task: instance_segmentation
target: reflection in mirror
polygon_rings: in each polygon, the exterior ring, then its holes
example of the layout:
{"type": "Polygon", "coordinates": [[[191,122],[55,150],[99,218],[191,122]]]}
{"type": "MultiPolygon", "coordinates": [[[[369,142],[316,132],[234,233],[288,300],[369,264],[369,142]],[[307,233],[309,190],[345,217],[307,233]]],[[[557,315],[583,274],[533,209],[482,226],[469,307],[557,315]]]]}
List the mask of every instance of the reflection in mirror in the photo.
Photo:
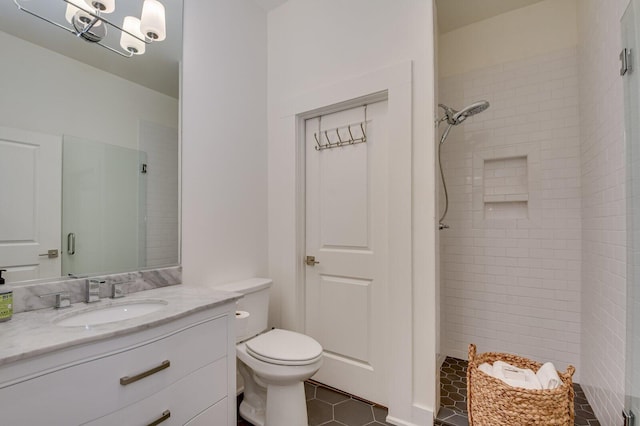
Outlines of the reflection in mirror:
{"type": "Polygon", "coordinates": [[[65,275],[120,272],[149,267],[175,265],[179,263],[178,199],[178,66],[181,50],[168,54],[164,51],[181,45],[182,1],[167,1],[167,41],[149,46],[145,55],[124,58],[71,36],[16,9],[12,2],[0,3],[0,49],[5,59],[0,70],[0,193],[3,206],[0,213],[0,267],[7,270],[8,283],[65,275]],[[71,232],[76,234],[76,258],[69,254],[68,236],[71,232]],[[125,181],[127,162],[134,166],[132,181],[125,181]],[[102,240],[90,242],[89,235],[99,236],[102,240]],[[141,172],[141,163],[146,164],[146,175],[141,172]],[[98,151],[107,156],[93,157],[98,151]]]}
{"type": "Polygon", "coordinates": [[[157,266],[174,265],[178,263],[178,136],[176,130],[148,122],[140,122],[139,149],[128,148],[66,136],[63,141],[62,202],[62,275],[84,275],[102,271],[124,271],[157,266]]]}
{"type": "Polygon", "coordinates": [[[143,153],[138,150],[66,136],[63,141],[63,170],[62,233],[63,237],[62,268],[63,275],[83,275],[98,271],[114,271],[129,270],[144,266],[144,258],[138,254],[144,247],[143,235],[146,200],[140,165],[146,160],[142,158],[143,153]]]}
{"type": "Polygon", "coordinates": [[[640,120],[640,82],[637,70],[639,64],[637,54],[640,43],[640,0],[631,0],[621,20],[622,50],[620,54],[622,80],[625,105],[625,140],[627,215],[626,221],[627,261],[626,279],[627,283],[626,315],[626,370],[625,409],[627,413],[640,414],[640,248],[640,120]]]}

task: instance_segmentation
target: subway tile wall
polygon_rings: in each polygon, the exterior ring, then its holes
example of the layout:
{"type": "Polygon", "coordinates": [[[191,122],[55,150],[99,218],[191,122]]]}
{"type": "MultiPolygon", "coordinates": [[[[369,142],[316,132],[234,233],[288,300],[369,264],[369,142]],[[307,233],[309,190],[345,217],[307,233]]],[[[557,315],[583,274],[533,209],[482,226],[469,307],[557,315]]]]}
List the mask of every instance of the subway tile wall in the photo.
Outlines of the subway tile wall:
{"type": "MultiPolygon", "coordinates": [[[[441,274],[442,354],[466,359],[468,343],[476,343],[480,351],[501,351],[515,353],[542,361],[552,361],[563,371],[569,363],[577,367],[576,380],[580,378],[581,256],[581,170],[579,133],[577,48],[571,48],[442,79],[439,83],[439,101],[457,109],[484,98],[491,103],[491,108],[453,128],[442,149],[442,161],[450,198],[449,213],[444,221],[451,229],[440,231],[441,274]]],[[[441,192],[439,208],[444,209],[444,200],[441,192]]],[[[445,124],[440,124],[439,134],[443,133],[445,124]]]]}
{"type": "Polygon", "coordinates": [[[148,165],[146,177],[146,267],[154,267],[172,265],[177,265],[179,261],[179,202],[178,187],[179,183],[178,138],[178,130],[150,122],[141,121],[139,125],[139,136],[140,150],[146,152],[148,165]]]}
{"type": "Polygon", "coordinates": [[[626,288],[626,249],[623,96],[618,57],[621,47],[621,34],[620,21],[628,0],[599,1],[595,0],[582,0],[577,2],[578,11],[580,90],[580,123],[582,158],[582,211],[583,223],[582,242],[583,248],[582,283],[582,387],[603,425],[621,425],[621,412],[624,401],[626,288]]]}

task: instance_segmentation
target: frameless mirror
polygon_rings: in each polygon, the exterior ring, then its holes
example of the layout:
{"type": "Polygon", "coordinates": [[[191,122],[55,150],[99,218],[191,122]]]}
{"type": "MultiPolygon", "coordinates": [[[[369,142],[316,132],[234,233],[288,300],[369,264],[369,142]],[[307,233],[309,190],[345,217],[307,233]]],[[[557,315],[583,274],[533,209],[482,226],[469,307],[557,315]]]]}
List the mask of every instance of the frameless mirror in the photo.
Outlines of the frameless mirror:
{"type": "Polygon", "coordinates": [[[640,43],[640,0],[631,0],[621,20],[622,51],[620,53],[620,71],[623,81],[625,108],[625,140],[626,178],[627,216],[626,220],[627,256],[627,268],[626,272],[627,290],[626,342],[625,407],[624,415],[627,421],[640,414],[640,231],[640,179],[640,123],[638,119],[640,112],[640,85],[637,54],[640,43]]]}
{"type": "MultiPolygon", "coordinates": [[[[0,268],[9,270],[6,275],[10,283],[60,276],[118,272],[179,264],[178,92],[182,39],[182,0],[163,0],[166,11],[166,40],[146,45],[145,54],[124,58],[20,10],[10,1],[0,3],[0,49],[5,60],[0,68],[0,213],[0,268]]],[[[21,0],[22,4],[64,24],[67,4],[64,0],[21,0]]],[[[117,24],[129,15],[140,16],[143,0],[116,1],[116,10],[107,18],[117,24]]],[[[108,27],[109,34],[117,44],[120,34],[108,27]]]]}

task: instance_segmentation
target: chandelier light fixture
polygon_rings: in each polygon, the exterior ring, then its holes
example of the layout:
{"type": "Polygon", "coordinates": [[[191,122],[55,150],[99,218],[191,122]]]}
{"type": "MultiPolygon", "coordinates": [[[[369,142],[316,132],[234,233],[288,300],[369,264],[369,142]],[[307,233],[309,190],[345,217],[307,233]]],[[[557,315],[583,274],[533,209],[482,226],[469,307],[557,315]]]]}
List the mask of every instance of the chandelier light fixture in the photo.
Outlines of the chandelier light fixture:
{"type": "MultiPolygon", "coordinates": [[[[163,41],[166,37],[165,7],[157,0],[144,0],[140,17],[126,16],[121,23],[108,18],[116,9],[116,0],[46,0],[47,3],[59,2],[61,10],[66,5],[64,16],[66,23],[60,23],[51,17],[24,5],[37,3],[30,0],[13,0],[18,9],[51,24],[67,31],[89,42],[94,43],[124,57],[144,54],[146,45],[156,41],[163,41]],[[119,43],[105,39],[108,31],[120,31],[119,43]]],[[[134,0],[125,0],[129,2],[134,0]]]]}

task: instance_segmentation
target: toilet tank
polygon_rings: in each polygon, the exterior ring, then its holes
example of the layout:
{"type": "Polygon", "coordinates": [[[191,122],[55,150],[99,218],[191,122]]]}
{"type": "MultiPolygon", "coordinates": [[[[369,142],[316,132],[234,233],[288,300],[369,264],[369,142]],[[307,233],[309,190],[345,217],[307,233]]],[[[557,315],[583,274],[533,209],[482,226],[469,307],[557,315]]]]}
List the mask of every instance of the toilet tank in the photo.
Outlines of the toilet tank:
{"type": "Polygon", "coordinates": [[[215,287],[218,290],[229,291],[243,294],[242,298],[237,301],[237,311],[245,311],[250,313],[246,327],[236,327],[238,333],[236,341],[242,341],[261,333],[268,328],[269,291],[272,284],[272,280],[268,278],[254,278],[230,283],[215,287]]]}

